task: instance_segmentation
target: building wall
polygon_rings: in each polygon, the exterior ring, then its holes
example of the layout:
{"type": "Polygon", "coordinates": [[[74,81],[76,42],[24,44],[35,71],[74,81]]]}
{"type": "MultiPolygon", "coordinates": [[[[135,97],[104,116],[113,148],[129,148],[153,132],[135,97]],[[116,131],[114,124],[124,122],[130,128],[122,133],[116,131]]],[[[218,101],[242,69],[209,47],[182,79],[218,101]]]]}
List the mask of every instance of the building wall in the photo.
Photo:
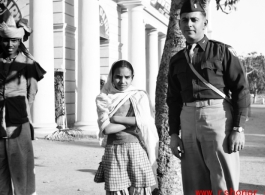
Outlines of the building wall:
{"type": "MultiPolygon", "coordinates": [[[[73,126],[77,119],[77,103],[76,92],[78,89],[77,85],[78,81],[77,72],[80,65],[77,58],[78,50],[77,44],[78,40],[78,4],[81,0],[52,0],[53,4],[53,15],[54,55],[54,71],[64,71],[65,107],[66,105],[67,122],[69,126],[73,126]]],[[[122,22],[129,23],[129,21],[121,14],[126,12],[126,6],[117,3],[117,0],[98,0],[99,5],[102,7],[106,15],[109,29],[109,38],[106,40],[101,40],[100,47],[100,72],[101,75],[108,75],[110,67],[114,61],[122,58],[122,49],[126,47],[127,49],[131,46],[123,44],[121,37],[126,34],[127,35],[125,24],[122,29],[122,22]],[[125,30],[126,33],[122,33],[121,29],[125,30]]],[[[170,0],[150,0],[150,4],[145,7],[143,11],[143,17],[145,26],[142,30],[147,32],[152,29],[157,29],[159,35],[165,35],[167,30],[168,18],[167,19],[168,14],[163,10],[168,10],[167,2],[170,0]]],[[[22,16],[30,20],[34,17],[31,13],[33,13],[31,4],[36,0],[17,0],[15,1],[19,8],[22,16]]],[[[146,49],[146,67],[143,67],[144,71],[146,69],[148,73],[152,66],[149,62],[148,57],[149,44],[147,34],[146,36],[146,43],[144,45],[146,49]]],[[[24,44],[31,50],[33,48],[31,39],[24,44]]],[[[93,66],[98,64],[90,64],[88,62],[87,66],[93,66]]],[[[8,0],[4,2],[12,2],[12,0],[8,0]]],[[[149,79],[147,74],[146,75],[147,80],[149,79]]],[[[87,2],[91,0],[83,0],[87,2]]],[[[11,3],[9,8],[12,8],[11,3]]],[[[16,11],[14,7],[13,11],[16,11]]],[[[157,41],[159,43],[159,37],[157,41]]]]}
{"type": "Polygon", "coordinates": [[[120,12],[121,8],[119,7],[115,1],[109,0],[100,0],[99,3],[105,12],[107,17],[109,28],[109,40],[101,41],[101,46],[100,57],[101,55],[100,63],[101,69],[100,71],[101,75],[107,75],[109,72],[110,67],[113,62],[121,58],[121,54],[120,45],[121,47],[120,40],[120,25],[121,21],[120,12]]]}
{"type": "Polygon", "coordinates": [[[53,10],[54,32],[54,65],[55,71],[64,71],[65,89],[65,102],[67,118],[67,122],[70,126],[74,124],[75,120],[75,92],[76,84],[75,73],[76,69],[75,43],[75,29],[76,31],[74,16],[75,18],[75,10],[74,12],[75,0],[53,0],[53,10]]]}

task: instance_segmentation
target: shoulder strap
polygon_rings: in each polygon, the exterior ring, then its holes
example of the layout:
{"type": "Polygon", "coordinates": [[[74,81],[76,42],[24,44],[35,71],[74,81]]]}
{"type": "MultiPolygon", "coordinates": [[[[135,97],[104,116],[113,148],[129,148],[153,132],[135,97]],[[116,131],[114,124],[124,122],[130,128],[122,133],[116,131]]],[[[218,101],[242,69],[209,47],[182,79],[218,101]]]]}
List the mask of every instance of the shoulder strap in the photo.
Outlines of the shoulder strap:
{"type": "Polygon", "coordinates": [[[223,48],[221,60],[223,62],[225,54],[225,44],[222,44],[223,48]]]}
{"type": "Polygon", "coordinates": [[[185,50],[185,55],[188,63],[191,69],[198,78],[208,87],[214,91],[227,101],[231,104],[232,104],[231,100],[222,92],[214,86],[207,81],[196,71],[191,63],[189,63],[189,60],[186,48],[185,50]]]}

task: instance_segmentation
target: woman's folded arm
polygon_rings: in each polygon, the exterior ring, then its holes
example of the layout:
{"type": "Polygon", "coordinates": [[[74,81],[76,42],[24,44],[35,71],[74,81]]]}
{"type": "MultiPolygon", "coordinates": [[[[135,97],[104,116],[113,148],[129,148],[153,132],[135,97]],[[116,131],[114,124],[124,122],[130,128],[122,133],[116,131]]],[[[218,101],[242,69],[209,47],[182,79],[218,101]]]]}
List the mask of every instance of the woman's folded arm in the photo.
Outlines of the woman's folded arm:
{"type": "Polygon", "coordinates": [[[126,126],[122,124],[119,124],[112,123],[108,124],[105,128],[103,132],[105,135],[116,133],[126,129],[126,126]]]}
{"type": "Polygon", "coordinates": [[[112,117],[111,117],[110,121],[113,123],[117,124],[121,124],[130,126],[134,126],[136,125],[136,121],[135,117],[128,117],[118,116],[114,116],[112,117]]]}

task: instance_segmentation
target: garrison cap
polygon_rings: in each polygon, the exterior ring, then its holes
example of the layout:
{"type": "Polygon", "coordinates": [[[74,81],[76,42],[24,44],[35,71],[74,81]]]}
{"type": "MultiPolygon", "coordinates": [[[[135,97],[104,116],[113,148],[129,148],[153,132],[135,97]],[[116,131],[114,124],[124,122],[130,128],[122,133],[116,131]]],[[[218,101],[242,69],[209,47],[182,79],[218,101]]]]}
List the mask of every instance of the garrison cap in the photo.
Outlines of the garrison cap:
{"type": "Polygon", "coordinates": [[[199,1],[200,0],[185,0],[181,8],[180,15],[183,13],[194,12],[205,12],[205,10],[203,6],[199,1]]]}

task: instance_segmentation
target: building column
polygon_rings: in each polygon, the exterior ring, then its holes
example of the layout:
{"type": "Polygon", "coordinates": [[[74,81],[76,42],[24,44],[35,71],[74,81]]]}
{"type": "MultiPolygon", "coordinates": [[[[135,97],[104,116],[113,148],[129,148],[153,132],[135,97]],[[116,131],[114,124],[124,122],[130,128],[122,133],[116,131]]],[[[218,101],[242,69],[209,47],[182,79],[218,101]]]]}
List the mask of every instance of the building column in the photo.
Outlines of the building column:
{"type": "Polygon", "coordinates": [[[158,66],[160,66],[163,53],[164,49],[164,47],[166,39],[166,35],[160,35],[158,38],[158,66]]]}
{"type": "Polygon", "coordinates": [[[152,29],[147,33],[148,43],[149,43],[148,48],[148,58],[147,73],[148,77],[147,82],[147,87],[151,103],[151,104],[154,109],[155,103],[155,95],[156,85],[158,70],[158,33],[157,29],[152,29]]]}
{"type": "Polygon", "coordinates": [[[128,59],[130,63],[131,63],[134,68],[135,72],[133,83],[134,86],[145,90],[146,88],[146,69],[145,48],[145,28],[143,16],[143,10],[144,6],[140,4],[141,5],[134,5],[128,6],[128,59]]]}
{"type": "Polygon", "coordinates": [[[100,91],[100,43],[99,20],[99,5],[98,0],[79,0],[78,11],[79,12],[78,19],[78,72],[77,101],[77,121],[75,125],[86,131],[93,132],[97,130],[97,116],[95,100],[100,91]]]}
{"type": "Polygon", "coordinates": [[[33,125],[36,131],[36,134],[41,133],[47,134],[51,132],[56,130],[55,116],[54,87],[54,58],[53,35],[53,1],[31,0],[30,4],[31,6],[30,11],[32,26],[34,33],[32,33],[32,44],[31,42],[32,53],[34,57],[47,72],[44,76],[44,79],[38,83],[38,92],[35,99],[32,112],[33,111],[32,115],[33,125]]]}
{"type": "Polygon", "coordinates": [[[127,8],[122,8],[121,11],[121,36],[122,50],[121,48],[122,55],[122,59],[127,60],[128,60],[128,12],[127,8]]]}

